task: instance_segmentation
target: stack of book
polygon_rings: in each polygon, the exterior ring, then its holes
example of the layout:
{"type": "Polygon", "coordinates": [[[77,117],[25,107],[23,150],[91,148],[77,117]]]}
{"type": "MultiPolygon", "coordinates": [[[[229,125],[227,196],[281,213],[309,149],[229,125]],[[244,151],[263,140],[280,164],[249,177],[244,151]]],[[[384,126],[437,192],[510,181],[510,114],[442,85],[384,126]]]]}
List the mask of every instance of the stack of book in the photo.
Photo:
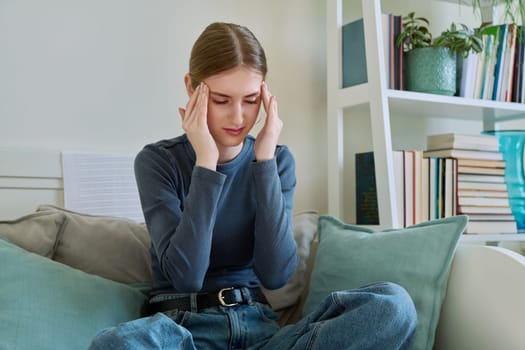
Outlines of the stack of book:
{"type": "Polygon", "coordinates": [[[482,37],[484,46],[482,52],[469,55],[463,62],[463,66],[460,87],[460,96],[471,98],[476,98],[509,102],[525,103],[525,76],[523,66],[525,51],[525,31],[522,26],[507,23],[489,26],[485,28],[482,37]]]}
{"type": "Polygon", "coordinates": [[[405,227],[426,221],[456,215],[456,192],[457,162],[451,158],[424,157],[424,150],[402,150],[393,152],[394,162],[394,172],[398,205],[398,220],[405,227]]]}
{"type": "MultiPolygon", "coordinates": [[[[423,150],[400,150],[393,152],[395,188],[397,203],[396,207],[398,223],[401,227],[406,227],[426,221],[456,215],[456,161],[451,158],[423,158],[423,150]]],[[[379,224],[377,193],[373,151],[355,154],[356,194],[356,224],[371,225],[379,224]]]]}
{"type": "Polygon", "coordinates": [[[449,134],[429,135],[427,139],[427,149],[424,153],[424,157],[452,158],[456,164],[456,213],[469,215],[469,223],[465,233],[489,234],[496,233],[517,233],[516,223],[510,206],[507,187],[504,178],[505,164],[502,153],[498,151],[498,137],[493,135],[473,135],[450,133],[449,134]]]}
{"type": "MultiPolygon", "coordinates": [[[[498,151],[498,137],[493,135],[472,135],[450,133],[427,136],[427,150],[407,150],[393,151],[394,173],[398,220],[400,226],[406,227],[422,222],[462,214],[469,215],[469,223],[465,233],[481,234],[517,233],[517,225],[511,210],[507,187],[504,179],[505,165],[502,153],[498,151]]],[[[374,160],[373,152],[356,153],[356,224],[379,224],[374,160]]]]}

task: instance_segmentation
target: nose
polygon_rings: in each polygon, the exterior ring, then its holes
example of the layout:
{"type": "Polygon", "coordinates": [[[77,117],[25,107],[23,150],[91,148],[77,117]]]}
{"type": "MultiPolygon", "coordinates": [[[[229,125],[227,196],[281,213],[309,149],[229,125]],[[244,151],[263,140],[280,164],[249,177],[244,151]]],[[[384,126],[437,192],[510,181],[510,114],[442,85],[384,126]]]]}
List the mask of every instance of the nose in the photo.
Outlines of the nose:
{"type": "Polygon", "coordinates": [[[243,108],[241,103],[235,103],[233,107],[231,113],[231,118],[232,122],[238,125],[242,124],[243,118],[243,108]]]}

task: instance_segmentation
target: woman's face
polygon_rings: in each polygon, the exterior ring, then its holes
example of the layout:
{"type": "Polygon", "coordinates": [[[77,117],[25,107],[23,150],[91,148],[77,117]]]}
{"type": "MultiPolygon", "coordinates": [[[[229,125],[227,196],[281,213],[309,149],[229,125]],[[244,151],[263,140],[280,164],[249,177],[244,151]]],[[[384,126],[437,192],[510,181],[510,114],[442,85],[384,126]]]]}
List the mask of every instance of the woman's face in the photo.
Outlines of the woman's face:
{"type": "Polygon", "coordinates": [[[209,130],[217,145],[221,154],[229,153],[228,149],[233,147],[239,151],[245,138],[254,125],[256,121],[261,103],[261,86],[263,78],[260,72],[241,66],[236,68],[214,75],[205,79],[204,83],[209,87],[208,112],[207,118],[209,130]]]}

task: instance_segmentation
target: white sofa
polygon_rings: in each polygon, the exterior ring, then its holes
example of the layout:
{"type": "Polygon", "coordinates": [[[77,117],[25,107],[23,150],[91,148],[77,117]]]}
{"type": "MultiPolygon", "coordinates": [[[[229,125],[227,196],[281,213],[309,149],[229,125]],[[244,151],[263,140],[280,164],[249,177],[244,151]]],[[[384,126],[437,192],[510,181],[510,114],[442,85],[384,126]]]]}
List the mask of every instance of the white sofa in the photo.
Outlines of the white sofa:
{"type": "Polygon", "coordinates": [[[497,247],[460,244],[454,257],[448,283],[448,289],[442,309],[436,336],[434,349],[451,350],[504,350],[525,349],[525,257],[505,248],[497,247]]]}
{"type": "MultiPolygon", "coordinates": [[[[490,246],[467,244],[460,243],[457,248],[453,259],[447,286],[447,292],[442,307],[433,349],[438,350],[512,350],[525,349],[525,269],[525,257],[506,248],[490,246]]],[[[300,307],[291,315],[285,315],[285,322],[292,322],[297,320],[301,315],[300,307]]],[[[304,303],[308,291],[305,289],[300,300],[304,303]]]]}
{"type": "MultiPolygon", "coordinates": [[[[148,282],[151,278],[149,267],[149,237],[143,225],[107,217],[97,217],[68,212],[48,206],[41,211],[10,222],[0,222],[0,234],[37,255],[27,256],[5,245],[0,246],[0,267],[0,334],[11,337],[11,344],[16,343],[18,350],[46,349],[39,337],[52,343],[55,349],[84,348],[98,328],[140,316],[140,307],[146,297],[121,283],[148,282]],[[98,297],[94,295],[101,286],[113,294],[115,304],[124,296],[130,300],[108,309],[108,291],[98,297]],[[50,312],[39,314],[38,319],[21,317],[35,314],[35,306],[45,306],[46,302],[59,305],[50,312]],[[25,293],[24,302],[19,304],[12,285],[13,278],[21,285],[18,291],[25,293]],[[69,286],[80,283],[94,288],[87,295],[85,289],[68,291],[69,286]],[[65,339],[64,327],[75,326],[75,339],[65,339]],[[32,272],[43,281],[24,281],[25,275],[32,272]],[[85,313],[87,301],[92,303],[95,312],[85,313]],[[10,333],[9,328],[17,329],[18,334],[10,333]],[[125,253],[116,257],[116,250],[125,253]],[[64,300],[55,300],[59,293],[64,300]],[[115,316],[113,309],[121,313],[115,316]],[[55,325],[58,321],[62,322],[60,327],[55,325]]],[[[434,349],[453,350],[504,350],[525,349],[525,257],[505,248],[460,244],[456,250],[449,275],[447,291],[438,324],[434,349]]],[[[317,241],[311,245],[315,229],[315,215],[311,215],[304,226],[296,225],[295,230],[308,233],[296,237],[302,262],[290,284],[273,296],[277,302],[287,306],[281,317],[282,323],[292,322],[298,319],[308,293],[307,286],[314,259],[307,259],[312,247],[316,248],[317,241]]],[[[13,348],[5,347],[6,341],[0,335],[0,350],[13,348]]]]}

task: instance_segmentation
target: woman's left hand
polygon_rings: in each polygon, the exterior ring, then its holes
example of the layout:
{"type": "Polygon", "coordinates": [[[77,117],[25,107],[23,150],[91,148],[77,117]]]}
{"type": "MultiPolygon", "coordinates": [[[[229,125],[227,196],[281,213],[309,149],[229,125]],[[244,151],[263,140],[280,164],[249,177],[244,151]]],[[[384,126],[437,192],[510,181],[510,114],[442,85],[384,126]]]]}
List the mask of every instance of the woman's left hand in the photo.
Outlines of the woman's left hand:
{"type": "Polygon", "coordinates": [[[270,94],[270,93],[265,82],[263,82],[261,88],[261,96],[266,115],[265,123],[263,127],[259,132],[256,138],[254,149],[257,162],[271,159],[275,156],[275,151],[283,125],[282,121],[279,117],[276,97],[270,94]]]}

